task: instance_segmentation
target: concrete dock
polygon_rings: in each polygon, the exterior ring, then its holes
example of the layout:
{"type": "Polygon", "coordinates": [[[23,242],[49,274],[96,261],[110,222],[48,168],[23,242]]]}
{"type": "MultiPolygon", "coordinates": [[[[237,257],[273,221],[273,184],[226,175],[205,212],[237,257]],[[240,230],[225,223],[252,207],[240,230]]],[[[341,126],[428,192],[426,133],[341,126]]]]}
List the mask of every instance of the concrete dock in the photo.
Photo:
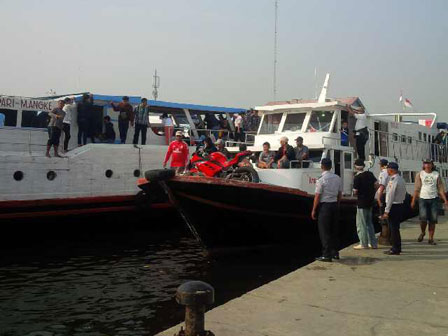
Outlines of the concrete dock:
{"type": "MultiPolygon", "coordinates": [[[[279,279],[269,283],[206,313],[206,328],[218,336],[253,335],[277,336],[296,335],[351,335],[356,336],[371,335],[417,335],[448,335],[448,217],[440,217],[435,236],[436,246],[427,245],[427,236],[421,244],[416,241],[420,231],[417,218],[402,224],[403,253],[399,256],[388,256],[382,253],[386,248],[375,250],[355,250],[350,246],[341,251],[341,260],[331,263],[314,262],[279,279]]],[[[159,334],[171,336],[180,329],[180,325],[159,334]]]]}

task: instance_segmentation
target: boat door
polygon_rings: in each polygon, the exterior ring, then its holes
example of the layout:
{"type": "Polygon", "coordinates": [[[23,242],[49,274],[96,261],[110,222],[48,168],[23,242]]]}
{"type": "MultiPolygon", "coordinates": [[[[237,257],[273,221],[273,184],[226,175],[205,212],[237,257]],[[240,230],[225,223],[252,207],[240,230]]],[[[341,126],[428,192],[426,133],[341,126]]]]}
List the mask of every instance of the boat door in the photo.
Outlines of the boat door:
{"type": "Polygon", "coordinates": [[[353,152],[345,152],[338,150],[334,150],[333,156],[334,168],[334,173],[341,177],[342,182],[343,186],[343,195],[352,195],[353,167],[353,152]]]}

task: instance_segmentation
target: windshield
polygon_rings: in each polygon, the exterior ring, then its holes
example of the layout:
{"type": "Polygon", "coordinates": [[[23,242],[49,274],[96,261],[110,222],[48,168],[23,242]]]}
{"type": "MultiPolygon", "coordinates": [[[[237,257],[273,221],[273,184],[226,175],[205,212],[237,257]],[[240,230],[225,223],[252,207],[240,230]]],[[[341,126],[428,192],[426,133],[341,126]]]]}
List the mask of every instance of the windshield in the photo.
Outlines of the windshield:
{"type": "Polygon", "coordinates": [[[291,114],[287,114],[284,127],[283,126],[283,131],[301,131],[304,120],[306,113],[289,113],[291,114]]]}
{"type": "Polygon", "coordinates": [[[279,126],[283,113],[277,113],[275,114],[268,114],[264,115],[262,124],[260,130],[259,134],[272,134],[276,132],[278,130],[279,126]]]}
{"type": "Polygon", "coordinates": [[[334,111],[312,111],[309,123],[307,128],[307,132],[329,132],[331,123],[333,117],[334,111]]]}

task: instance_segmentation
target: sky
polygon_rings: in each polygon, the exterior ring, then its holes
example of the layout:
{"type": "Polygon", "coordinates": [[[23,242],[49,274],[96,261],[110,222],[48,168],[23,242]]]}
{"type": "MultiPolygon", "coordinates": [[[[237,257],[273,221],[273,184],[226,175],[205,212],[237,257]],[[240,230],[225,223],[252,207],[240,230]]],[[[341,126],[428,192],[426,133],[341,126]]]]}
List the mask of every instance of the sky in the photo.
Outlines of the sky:
{"type": "MultiPolygon", "coordinates": [[[[51,88],[59,94],[87,91],[100,94],[152,96],[152,77],[156,67],[160,77],[159,100],[247,108],[273,101],[274,19],[274,0],[120,0],[0,0],[0,94],[31,96],[44,96],[51,88]]],[[[448,120],[448,110],[446,106],[448,67],[448,0],[278,0],[278,35],[277,100],[287,100],[295,98],[314,98],[317,84],[321,87],[326,73],[331,73],[329,97],[359,96],[370,113],[389,113],[401,110],[399,100],[400,92],[414,104],[416,112],[437,112],[440,119],[448,120]]]]}

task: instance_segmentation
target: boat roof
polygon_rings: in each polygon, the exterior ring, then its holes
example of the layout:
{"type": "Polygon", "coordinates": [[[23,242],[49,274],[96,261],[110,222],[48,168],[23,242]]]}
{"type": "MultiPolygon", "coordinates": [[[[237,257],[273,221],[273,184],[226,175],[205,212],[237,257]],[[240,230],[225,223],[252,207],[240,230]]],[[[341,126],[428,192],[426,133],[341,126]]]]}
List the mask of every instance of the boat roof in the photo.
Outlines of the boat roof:
{"type": "Polygon", "coordinates": [[[357,106],[364,106],[358,97],[347,97],[343,98],[332,98],[328,99],[324,102],[320,102],[316,99],[294,99],[287,101],[279,101],[269,102],[265,105],[255,107],[255,110],[264,111],[270,111],[290,109],[312,109],[333,107],[338,106],[342,107],[346,105],[357,106]]]}

